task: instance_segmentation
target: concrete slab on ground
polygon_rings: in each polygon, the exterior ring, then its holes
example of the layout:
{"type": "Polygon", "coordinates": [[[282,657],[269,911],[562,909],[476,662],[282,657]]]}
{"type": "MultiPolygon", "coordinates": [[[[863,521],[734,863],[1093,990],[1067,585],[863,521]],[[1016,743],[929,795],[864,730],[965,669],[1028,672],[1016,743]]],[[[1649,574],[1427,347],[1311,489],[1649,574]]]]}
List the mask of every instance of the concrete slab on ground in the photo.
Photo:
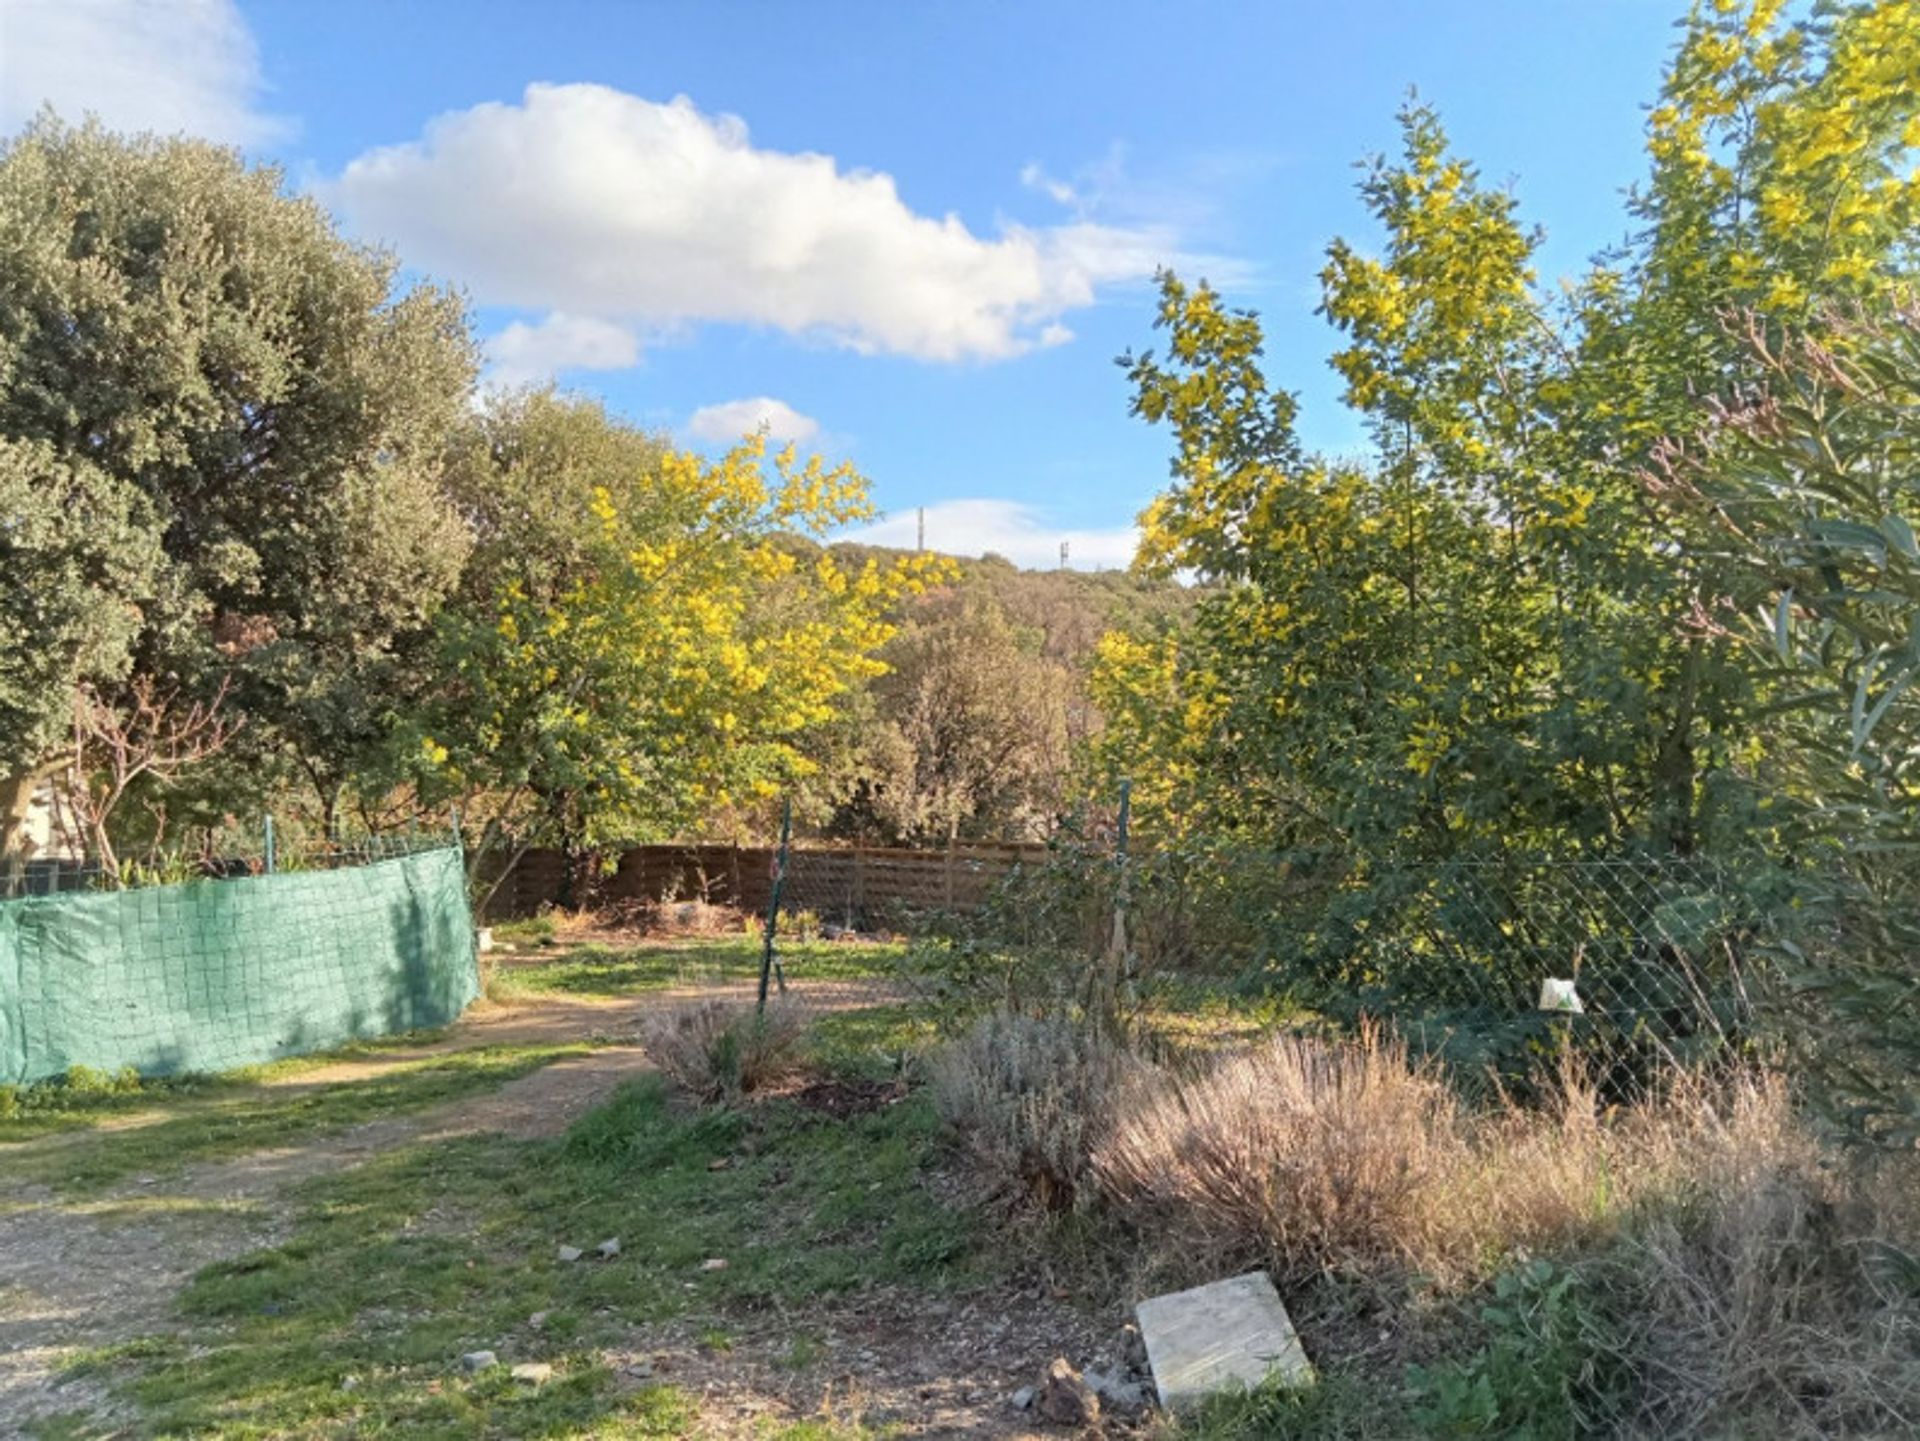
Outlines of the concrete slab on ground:
{"type": "Polygon", "coordinates": [[[1312,1383],[1313,1372],[1290,1319],[1268,1275],[1256,1272],[1143,1301],[1135,1309],[1161,1405],[1171,1412],[1222,1392],[1255,1388],[1274,1378],[1298,1387],[1312,1383]]]}

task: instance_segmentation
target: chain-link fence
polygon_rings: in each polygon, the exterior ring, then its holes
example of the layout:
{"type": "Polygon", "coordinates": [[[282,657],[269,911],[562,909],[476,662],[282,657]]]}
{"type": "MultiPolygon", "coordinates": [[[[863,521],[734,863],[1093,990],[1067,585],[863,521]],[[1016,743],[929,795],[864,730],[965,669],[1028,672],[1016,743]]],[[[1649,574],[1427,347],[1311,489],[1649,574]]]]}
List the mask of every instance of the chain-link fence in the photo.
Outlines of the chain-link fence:
{"type": "MultiPolygon", "coordinates": [[[[1049,846],[969,845],[914,849],[797,842],[786,827],[772,846],[649,846],[626,851],[583,894],[592,908],[679,936],[704,932],[728,942],[677,951],[675,987],[816,1009],[926,1000],[954,1013],[983,1004],[1100,1004],[1102,988],[1135,1009],[1247,998],[1342,1023],[1377,1017],[1464,1070],[1516,1081],[1571,1043],[1624,1083],[1670,1060],[1691,1060],[1754,1043],[1753,969],[1768,937],[1768,913],[1746,878],[1707,858],[1658,853],[1568,857],[1507,853],[1438,860],[1391,860],[1334,850],[1276,851],[1209,838],[1130,837],[1124,797],[1112,810],[1063,826],[1049,846]]],[[[542,860],[501,890],[522,913],[551,901],[562,883],[542,860]]]]}
{"type": "Polygon", "coordinates": [[[1464,1065],[1512,1072],[1564,1042],[1575,1045],[1625,1080],[1671,1061],[1692,1061],[1752,1042],[1754,1014],[1748,971],[1761,925],[1759,911],[1723,867],[1701,858],[1667,855],[1572,859],[1517,855],[1495,859],[1335,868],[1321,888],[1304,888],[1276,906],[1260,961],[1247,979],[1274,989],[1289,989],[1337,1016],[1377,1015],[1464,1065]]]}
{"type": "Polygon", "coordinates": [[[1007,872],[984,903],[965,913],[931,913],[921,919],[921,973],[960,991],[996,993],[1014,1005],[1065,997],[1085,1004],[1103,993],[1133,1005],[1227,997],[1266,1000],[1339,1022],[1378,1018],[1464,1069],[1516,1081],[1569,1044],[1601,1060],[1603,1073],[1625,1084],[1671,1060],[1689,1061],[1754,1044],[1753,970],[1768,933],[1768,913],[1745,878],[1701,856],[1645,855],[1571,858],[1518,854],[1430,861],[1386,861],[1335,851],[1275,851],[1203,839],[1129,845],[1124,824],[1067,829],[1053,848],[1007,872]]]}
{"type": "Polygon", "coordinates": [[[269,818],[261,824],[254,847],[209,846],[191,850],[171,849],[106,862],[83,856],[17,856],[0,863],[0,900],[73,893],[115,891],[262,875],[341,869],[447,847],[452,838],[449,832],[417,830],[387,834],[311,836],[281,834],[269,818]]]}

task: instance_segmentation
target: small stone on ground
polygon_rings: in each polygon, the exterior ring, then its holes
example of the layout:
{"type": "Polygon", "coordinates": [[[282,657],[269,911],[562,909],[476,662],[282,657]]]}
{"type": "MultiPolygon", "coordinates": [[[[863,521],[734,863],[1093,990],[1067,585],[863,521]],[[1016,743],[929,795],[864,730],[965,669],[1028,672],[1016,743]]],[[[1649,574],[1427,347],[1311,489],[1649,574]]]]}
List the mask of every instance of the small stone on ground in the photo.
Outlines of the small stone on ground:
{"type": "Polygon", "coordinates": [[[478,1350],[464,1354],[461,1358],[462,1364],[468,1372],[477,1372],[491,1367],[497,1364],[498,1358],[493,1350],[478,1350]]]}
{"type": "Polygon", "coordinates": [[[1079,1427],[1097,1420],[1100,1414],[1100,1400],[1064,1358],[1056,1358],[1049,1366],[1038,1400],[1039,1411],[1046,1420],[1062,1426],[1079,1427]]]}
{"type": "Polygon", "coordinates": [[[511,1371],[512,1380],[537,1387],[545,1383],[552,1377],[553,1367],[547,1363],[523,1363],[514,1366],[511,1371]]]}
{"type": "Polygon", "coordinates": [[[1089,1367],[1083,1374],[1084,1383],[1104,1405],[1120,1411],[1129,1412],[1143,1410],[1147,1402],[1146,1392],[1141,1384],[1089,1367]]]}

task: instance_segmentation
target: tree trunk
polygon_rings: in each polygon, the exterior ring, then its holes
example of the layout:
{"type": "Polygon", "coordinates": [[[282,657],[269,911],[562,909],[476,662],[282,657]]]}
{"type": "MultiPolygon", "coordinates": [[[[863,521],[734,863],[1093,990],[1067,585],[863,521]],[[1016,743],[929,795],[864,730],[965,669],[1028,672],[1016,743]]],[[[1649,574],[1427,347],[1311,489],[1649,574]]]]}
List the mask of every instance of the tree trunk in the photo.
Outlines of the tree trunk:
{"type": "Polygon", "coordinates": [[[0,777],[0,865],[12,865],[25,860],[26,828],[33,797],[40,778],[34,771],[0,777]]]}
{"type": "Polygon", "coordinates": [[[1654,763],[1654,820],[1661,833],[1659,837],[1668,850],[1677,855],[1691,855],[1697,840],[1695,816],[1697,771],[1693,734],[1702,645],[1696,637],[1689,643],[1682,670],[1682,681],[1670,724],[1660,740],[1654,763]]]}

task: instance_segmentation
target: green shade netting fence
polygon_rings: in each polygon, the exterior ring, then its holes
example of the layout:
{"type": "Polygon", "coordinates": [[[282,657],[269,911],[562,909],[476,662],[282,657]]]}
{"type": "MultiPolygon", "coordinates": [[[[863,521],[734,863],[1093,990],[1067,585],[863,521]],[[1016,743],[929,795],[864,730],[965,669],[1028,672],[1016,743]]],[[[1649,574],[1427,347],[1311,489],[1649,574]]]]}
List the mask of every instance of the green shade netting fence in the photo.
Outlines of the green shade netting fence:
{"type": "Polygon", "coordinates": [[[216,1071],[324,1048],[349,1040],[444,1024],[457,1017],[478,993],[477,966],[461,851],[446,847],[344,869],[277,874],[112,892],[55,895],[0,902],[0,1083],[41,1080],[82,1065],[110,1071],[129,1066],[149,1075],[216,1071]]]}

